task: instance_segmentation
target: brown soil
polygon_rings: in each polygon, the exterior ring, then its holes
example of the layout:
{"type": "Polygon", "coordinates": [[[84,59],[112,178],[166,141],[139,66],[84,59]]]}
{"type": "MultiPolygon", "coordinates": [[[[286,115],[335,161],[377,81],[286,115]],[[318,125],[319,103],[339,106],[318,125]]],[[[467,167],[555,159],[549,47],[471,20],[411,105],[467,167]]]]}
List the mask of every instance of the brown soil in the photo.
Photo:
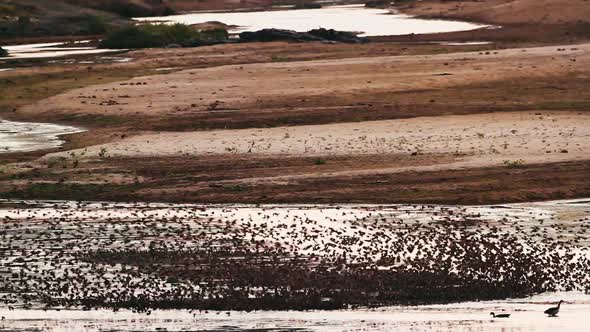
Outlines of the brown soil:
{"type": "Polygon", "coordinates": [[[494,0],[472,1],[447,1],[423,0],[400,4],[399,9],[409,14],[425,17],[433,17],[473,21],[501,25],[527,24],[558,25],[563,24],[590,23],[590,7],[586,0],[494,0]]]}
{"type": "Polygon", "coordinates": [[[0,175],[3,184],[0,197],[11,198],[57,198],[87,200],[192,202],[227,203],[243,202],[248,203],[434,203],[459,204],[488,204],[583,197],[590,195],[590,187],[587,180],[590,175],[590,161],[524,165],[518,168],[494,167],[433,171],[408,171],[393,173],[379,173],[379,169],[395,166],[434,165],[447,162],[450,157],[441,156],[373,155],[322,158],[325,163],[319,164],[316,158],[262,158],[214,156],[210,157],[118,158],[84,163],[78,168],[56,169],[38,168],[26,171],[16,176],[0,175]],[[354,170],[363,171],[355,175],[354,170]]]}
{"type": "MultiPolygon", "coordinates": [[[[569,10],[542,23],[531,24],[533,17],[505,22],[503,28],[444,34],[372,38],[372,43],[357,45],[309,43],[278,43],[222,45],[192,49],[158,49],[129,52],[132,62],[107,64],[61,64],[30,67],[24,62],[15,64],[22,68],[0,74],[0,86],[6,93],[0,100],[0,115],[6,118],[76,124],[89,128],[88,132],[67,137],[66,168],[48,168],[45,152],[0,155],[0,161],[7,165],[0,175],[1,197],[54,198],[211,202],[385,202],[492,203],[588,196],[587,120],[589,107],[590,53],[585,20],[574,20],[569,10]],[[491,40],[493,44],[460,46],[422,43],[436,41],[468,41],[491,40]],[[301,150],[298,144],[313,132],[312,149],[301,150]],[[254,136],[273,146],[247,145],[254,136]],[[358,141],[363,137],[377,143],[367,144],[358,141]],[[78,149],[74,158],[68,150],[78,149]],[[105,155],[98,157],[104,147],[105,155]]],[[[492,2],[474,3],[460,15],[445,1],[434,11],[428,2],[417,2],[403,10],[422,15],[464,19],[475,18],[494,24],[503,23],[491,16],[484,20],[475,9],[492,2]]]]}
{"type": "MultiPolygon", "coordinates": [[[[490,168],[437,172],[405,172],[397,174],[378,174],[359,176],[350,176],[320,177],[285,183],[267,182],[250,188],[246,182],[244,191],[233,193],[240,180],[233,187],[226,185],[221,188],[204,188],[194,191],[198,186],[178,187],[168,190],[164,188],[141,192],[152,200],[170,195],[184,201],[209,201],[230,202],[234,201],[255,202],[306,202],[329,203],[333,202],[400,203],[429,202],[459,204],[487,204],[511,201],[524,201],[578,197],[590,195],[590,188],[585,180],[590,176],[590,164],[586,162],[546,165],[531,165],[525,169],[513,170],[502,168],[490,168]]],[[[348,160],[349,164],[358,165],[369,164],[368,168],[380,162],[378,158],[367,157],[364,161],[348,160]]],[[[239,171],[229,167],[224,169],[224,173],[239,171]]],[[[342,166],[337,159],[336,166],[342,166]]]]}

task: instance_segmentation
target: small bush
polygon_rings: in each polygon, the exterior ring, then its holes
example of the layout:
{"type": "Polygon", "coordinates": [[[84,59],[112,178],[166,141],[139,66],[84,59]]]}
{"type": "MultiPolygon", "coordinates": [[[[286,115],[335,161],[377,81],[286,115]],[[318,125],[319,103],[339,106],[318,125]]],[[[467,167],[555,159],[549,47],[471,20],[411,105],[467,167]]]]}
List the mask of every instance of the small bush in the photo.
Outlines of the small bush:
{"type": "Polygon", "coordinates": [[[277,55],[273,55],[271,58],[271,61],[274,62],[285,62],[289,61],[289,58],[277,55]]]}
{"type": "Polygon", "coordinates": [[[99,152],[98,156],[99,158],[104,159],[108,157],[108,153],[106,148],[104,147],[102,147],[99,152]]]}
{"type": "Polygon", "coordinates": [[[163,47],[173,44],[183,45],[184,46],[200,40],[223,39],[227,39],[227,31],[222,29],[218,29],[206,32],[200,32],[190,26],[182,24],[167,25],[163,24],[143,24],[145,25],[130,26],[116,30],[111,33],[101,42],[100,47],[105,48],[131,49],[157,47],[163,47]]]}
{"type": "Polygon", "coordinates": [[[225,40],[229,39],[229,34],[227,30],[222,28],[217,28],[213,29],[200,31],[201,39],[203,40],[214,41],[225,40]]]}
{"type": "Polygon", "coordinates": [[[520,168],[524,167],[525,163],[524,160],[520,159],[518,160],[513,160],[515,161],[507,160],[506,160],[503,162],[506,167],[509,168],[520,168]]]}
{"type": "Polygon", "coordinates": [[[320,158],[316,158],[315,160],[314,158],[314,164],[317,165],[322,165],[326,164],[326,161],[324,159],[320,158]]]}
{"type": "Polygon", "coordinates": [[[48,168],[52,168],[58,165],[62,165],[63,168],[68,168],[67,167],[67,160],[65,157],[57,156],[52,156],[47,159],[46,162],[48,168]]]}
{"type": "Polygon", "coordinates": [[[84,22],[86,25],[86,29],[87,33],[92,34],[103,34],[107,32],[108,28],[108,26],[103,18],[99,16],[87,15],[84,22]]]}
{"type": "Polygon", "coordinates": [[[0,57],[6,57],[8,56],[8,52],[6,50],[1,47],[0,48],[0,57]]]}

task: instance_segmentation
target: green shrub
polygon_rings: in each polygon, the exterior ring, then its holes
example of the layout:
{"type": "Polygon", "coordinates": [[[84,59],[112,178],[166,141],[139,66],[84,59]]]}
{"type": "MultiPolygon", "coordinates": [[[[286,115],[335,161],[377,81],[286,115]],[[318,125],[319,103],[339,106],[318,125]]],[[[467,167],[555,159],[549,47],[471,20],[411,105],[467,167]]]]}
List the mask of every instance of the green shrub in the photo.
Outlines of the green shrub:
{"type": "Polygon", "coordinates": [[[86,29],[87,33],[92,34],[103,34],[107,32],[108,28],[108,26],[103,18],[99,16],[87,15],[84,23],[86,24],[86,29]]]}
{"type": "Polygon", "coordinates": [[[317,165],[322,165],[326,164],[326,160],[325,160],[321,158],[317,158],[315,159],[314,160],[314,164],[317,165]]]}
{"type": "Polygon", "coordinates": [[[60,165],[64,168],[67,168],[67,160],[65,157],[59,156],[52,156],[47,159],[46,162],[48,168],[52,168],[58,165],[60,165]]]}
{"type": "Polygon", "coordinates": [[[203,40],[211,40],[213,41],[226,40],[229,38],[229,34],[227,30],[222,28],[217,28],[215,29],[200,31],[202,41],[203,40]]]}
{"type": "Polygon", "coordinates": [[[274,62],[285,62],[289,61],[289,58],[277,55],[273,55],[272,57],[271,55],[271,61],[274,62]]]}
{"type": "Polygon", "coordinates": [[[524,160],[520,159],[518,160],[513,160],[515,161],[507,160],[506,160],[503,162],[506,167],[509,168],[522,168],[526,165],[525,164],[524,160]]]}
{"type": "Polygon", "coordinates": [[[1,47],[0,48],[0,57],[6,57],[8,56],[8,52],[6,50],[1,47]]]}
{"type": "Polygon", "coordinates": [[[103,159],[108,157],[108,153],[106,148],[104,147],[102,147],[99,152],[98,157],[99,155],[99,158],[103,159]]]}
{"type": "Polygon", "coordinates": [[[109,48],[130,49],[139,48],[162,47],[173,44],[183,45],[189,45],[195,41],[217,39],[227,39],[227,31],[220,29],[213,30],[209,32],[200,32],[192,27],[182,24],[167,25],[163,24],[142,24],[144,25],[130,26],[116,30],[111,33],[101,42],[100,47],[105,48],[109,48]]]}

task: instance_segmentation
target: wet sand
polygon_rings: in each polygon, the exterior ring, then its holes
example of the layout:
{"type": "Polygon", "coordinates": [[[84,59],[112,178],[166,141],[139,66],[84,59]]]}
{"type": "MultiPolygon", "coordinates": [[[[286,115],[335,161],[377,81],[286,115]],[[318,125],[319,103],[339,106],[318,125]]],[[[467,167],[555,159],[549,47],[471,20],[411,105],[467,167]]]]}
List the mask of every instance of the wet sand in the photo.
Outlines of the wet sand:
{"type": "Polygon", "coordinates": [[[84,131],[83,129],[70,126],[65,126],[47,123],[21,122],[6,121],[0,119],[0,154],[4,153],[25,152],[40,150],[45,150],[61,146],[64,142],[60,137],[64,135],[78,133],[84,131]]]}

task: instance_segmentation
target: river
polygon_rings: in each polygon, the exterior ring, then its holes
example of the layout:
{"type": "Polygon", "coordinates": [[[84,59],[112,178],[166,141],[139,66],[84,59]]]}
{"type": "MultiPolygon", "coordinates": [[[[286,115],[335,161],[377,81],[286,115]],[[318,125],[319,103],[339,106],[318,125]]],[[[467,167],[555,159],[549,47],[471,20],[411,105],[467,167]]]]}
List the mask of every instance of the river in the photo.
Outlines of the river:
{"type": "Polygon", "coordinates": [[[19,152],[27,152],[37,150],[55,148],[60,146],[65,142],[59,137],[62,135],[77,133],[83,131],[83,129],[74,127],[47,123],[21,122],[8,121],[0,119],[0,154],[4,153],[19,152]]]}
{"type": "Polygon", "coordinates": [[[313,29],[320,28],[357,32],[362,36],[399,35],[410,34],[438,33],[469,30],[486,27],[478,24],[457,21],[420,19],[405,15],[392,13],[385,9],[366,8],[361,5],[347,5],[345,6],[332,6],[319,9],[281,10],[245,12],[202,12],[162,17],[136,18],[140,21],[154,21],[174,23],[195,24],[209,22],[221,22],[232,27],[229,32],[254,31],[269,28],[284,29],[305,32],[313,29]]]}

